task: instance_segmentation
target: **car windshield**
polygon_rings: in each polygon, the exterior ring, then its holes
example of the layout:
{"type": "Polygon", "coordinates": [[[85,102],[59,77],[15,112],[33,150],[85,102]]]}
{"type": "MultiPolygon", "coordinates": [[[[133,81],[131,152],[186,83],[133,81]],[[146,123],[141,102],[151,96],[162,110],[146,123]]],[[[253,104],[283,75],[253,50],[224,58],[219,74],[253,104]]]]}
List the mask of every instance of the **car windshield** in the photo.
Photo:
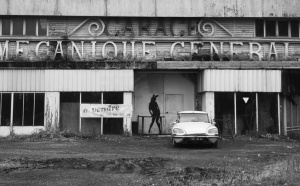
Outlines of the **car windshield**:
{"type": "Polygon", "coordinates": [[[208,123],[209,122],[208,115],[205,113],[181,113],[180,116],[180,122],[204,122],[208,123]]]}

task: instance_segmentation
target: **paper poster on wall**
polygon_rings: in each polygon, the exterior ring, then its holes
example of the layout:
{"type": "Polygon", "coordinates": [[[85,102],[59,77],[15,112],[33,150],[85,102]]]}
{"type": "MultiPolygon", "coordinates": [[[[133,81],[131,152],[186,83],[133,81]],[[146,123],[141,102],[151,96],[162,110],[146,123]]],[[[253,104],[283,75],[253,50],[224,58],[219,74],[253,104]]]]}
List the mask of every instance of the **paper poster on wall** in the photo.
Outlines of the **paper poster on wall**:
{"type": "Polygon", "coordinates": [[[109,118],[118,117],[132,117],[132,105],[116,104],[81,104],[80,107],[80,117],[83,118],[88,118],[107,117],[111,117],[109,118]]]}

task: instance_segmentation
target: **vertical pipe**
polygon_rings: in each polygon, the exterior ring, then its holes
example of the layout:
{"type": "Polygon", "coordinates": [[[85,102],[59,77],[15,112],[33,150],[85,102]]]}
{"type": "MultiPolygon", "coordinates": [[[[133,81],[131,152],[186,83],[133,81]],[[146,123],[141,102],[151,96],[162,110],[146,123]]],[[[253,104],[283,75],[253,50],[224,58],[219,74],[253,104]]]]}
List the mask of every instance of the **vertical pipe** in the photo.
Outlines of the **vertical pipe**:
{"type": "Polygon", "coordinates": [[[10,19],[10,36],[14,35],[13,34],[13,19],[10,19]]]}
{"type": "Polygon", "coordinates": [[[22,102],[22,119],[21,123],[22,121],[22,126],[24,126],[24,111],[25,105],[24,107],[25,101],[25,96],[23,92],[22,95],[22,99],[23,97],[22,102]]]}
{"type": "Polygon", "coordinates": [[[10,133],[12,136],[13,132],[13,116],[14,102],[14,93],[12,93],[11,96],[11,109],[10,113],[11,111],[10,124],[10,133]]]}
{"type": "Polygon", "coordinates": [[[36,104],[35,106],[36,97],[36,93],[34,93],[34,97],[33,106],[33,126],[35,126],[35,108],[36,104]]]}
{"type": "Polygon", "coordinates": [[[280,95],[281,94],[277,93],[277,100],[278,114],[278,134],[281,135],[281,125],[280,127],[281,123],[281,119],[280,104],[280,95]]]}
{"type": "MultiPolygon", "coordinates": [[[[79,113],[79,132],[81,132],[81,117],[79,113]]],[[[82,98],[82,94],[80,91],[80,100],[79,101],[80,105],[79,106],[81,107],[82,98]]],[[[80,112],[81,112],[81,111],[80,110],[80,112]]]]}
{"type": "Polygon", "coordinates": [[[23,35],[26,35],[26,21],[27,20],[23,19],[23,35]]]}
{"type": "Polygon", "coordinates": [[[237,135],[237,107],[236,109],[237,105],[236,96],[236,92],[234,92],[234,117],[235,131],[235,135],[237,135]]]}
{"type": "Polygon", "coordinates": [[[2,36],[2,19],[0,17],[0,36],[2,36]]]}
{"type": "MultiPolygon", "coordinates": [[[[100,134],[103,135],[103,121],[104,121],[102,116],[101,118],[101,130],[100,134]]],[[[101,104],[103,104],[103,91],[101,94],[101,104]]]]}
{"type": "Polygon", "coordinates": [[[36,19],[36,36],[40,35],[39,34],[38,26],[39,20],[40,19],[36,19]]]}
{"type": "Polygon", "coordinates": [[[2,119],[2,104],[3,106],[2,101],[2,93],[0,93],[0,102],[1,100],[0,105],[0,126],[2,125],[2,121],[1,123],[2,119]]]}
{"type": "Polygon", "coordinates": [[[258,115],[258,93],[256,93],[256,131],[258,136],[258,130],[259,132],[258,127],[258,118],[259,120],[258,115]]]}
{"type": "Polygon", "coordinates": [[[283,102],[283,134],[286,135],[287,133],[287,109],[286,111],[287,102],[286,98],[284,95],[283,102]]]}

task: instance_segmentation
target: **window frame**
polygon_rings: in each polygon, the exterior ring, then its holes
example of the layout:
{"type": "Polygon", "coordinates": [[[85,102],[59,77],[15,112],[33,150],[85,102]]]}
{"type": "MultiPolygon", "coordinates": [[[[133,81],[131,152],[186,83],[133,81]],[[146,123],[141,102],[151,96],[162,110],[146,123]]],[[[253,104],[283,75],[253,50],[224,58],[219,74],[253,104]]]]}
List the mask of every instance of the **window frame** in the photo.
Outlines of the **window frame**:
{"type": "Polygon", "coordinates": [[[14,35],[13,32],[13,19],[19,18],[19,17],[0,17],[0,36],[19,36],[36,37],[42,37],[49,36],[49,24],[48,19],[45,18],[33,17],[20,18],[21,19],[23,19],[23,34],[21,35],[14,35]],[[26,35],[26,20],[28,20],[29,19],[35,19],[35,35],[26,35]],[[2,32],[2,19],[6,18],[4,19],[10,19],[10,35],[3,35],[2,32]],[[47,21],[46,35],[40,36],[39,33],[40,33],[39,26],[40,19],[46,19],[47,21]]]}
{"type": "MultiPolygon", "coordinates": [[[[300,38],[300,20],[294,19],[287,20],[283,19],[277,19],[279,20],[271,19],[254,19],[257,20],[263,20],[263,36],[261,37],[268,38],[274,37],[279,38],[300,38]],[[282,21],[288,21],[288,36],[279,36],[279,22],[282,21]],[[267,36],[266,30],[266,21],[275,21],[275,36],[267,36]],[[291,22],[294,21],[298,21],[298,37],[292,37],[291,22]]],[[[256,25],[257,27],[255,20],[254,23],[254,37],[260,37],[262,36],[257,36],[256,29],[256,25]]]]}

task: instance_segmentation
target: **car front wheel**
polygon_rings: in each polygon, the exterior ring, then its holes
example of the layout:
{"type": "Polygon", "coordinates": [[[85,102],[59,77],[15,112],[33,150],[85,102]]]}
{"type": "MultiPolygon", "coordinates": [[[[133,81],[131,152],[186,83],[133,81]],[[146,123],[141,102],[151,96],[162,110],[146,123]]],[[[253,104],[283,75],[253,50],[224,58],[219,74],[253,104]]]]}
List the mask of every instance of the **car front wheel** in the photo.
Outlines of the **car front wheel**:
{"type": "Polygon", "coordinates": [[[216,142],[212,144],[212,148],[218,148],[218,141],[216,141],[216,142]]]}

